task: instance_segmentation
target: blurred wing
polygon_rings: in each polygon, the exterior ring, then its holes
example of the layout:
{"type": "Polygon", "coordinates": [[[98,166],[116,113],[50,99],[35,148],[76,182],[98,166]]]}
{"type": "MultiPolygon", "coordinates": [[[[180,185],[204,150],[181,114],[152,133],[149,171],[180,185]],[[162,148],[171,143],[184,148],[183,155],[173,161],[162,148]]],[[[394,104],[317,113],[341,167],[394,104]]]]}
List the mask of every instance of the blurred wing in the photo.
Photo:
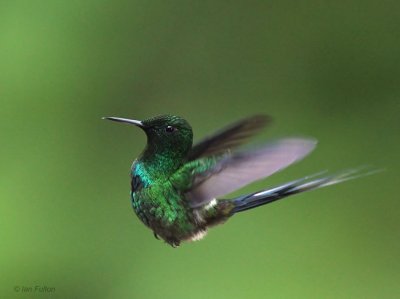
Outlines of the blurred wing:
{"type": "Polygon", "coordinates": [[[188,153],[188,162],[205,156],[216,155],[226,151],[237,147],[247,140],[247,139],[255,134],[268,124],[272,120],[267,115],[256,115],[244,119],[233,124],[202,140],[193,146],[192,150],[188,153]]]}
{"type": "Polygon", "coordinates": [[[296,138],[290,138],[277,141],[251,151],[240,152],[227,156],[219,161],[211,170],[207,170],[208,173],[199,174],[198,178],[195,178],[194,184],[190,191],[186,194],[186,198],[190,203],[191,207],[199,207],[206,204],[213,199],[224,195],[234,191],[250,183],[269,176],[303,158],[314,149],[316,145],[316,141],[312,139],[296,138]]]}

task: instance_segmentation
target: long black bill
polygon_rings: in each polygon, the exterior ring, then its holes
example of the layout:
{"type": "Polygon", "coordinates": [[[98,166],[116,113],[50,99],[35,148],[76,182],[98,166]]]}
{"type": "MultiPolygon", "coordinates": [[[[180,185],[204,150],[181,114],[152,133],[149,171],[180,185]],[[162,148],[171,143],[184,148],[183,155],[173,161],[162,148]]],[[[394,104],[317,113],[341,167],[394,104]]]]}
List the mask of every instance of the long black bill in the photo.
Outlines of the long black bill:
{"type": "Polygon", "coordinates": [[[102,119],[105,119],[113,121],[126,123],[135,125],[136,126],[140,127],[144,127],[143,123],[141,121],[124,118],[114,117],[102,117],[102,119]]]}

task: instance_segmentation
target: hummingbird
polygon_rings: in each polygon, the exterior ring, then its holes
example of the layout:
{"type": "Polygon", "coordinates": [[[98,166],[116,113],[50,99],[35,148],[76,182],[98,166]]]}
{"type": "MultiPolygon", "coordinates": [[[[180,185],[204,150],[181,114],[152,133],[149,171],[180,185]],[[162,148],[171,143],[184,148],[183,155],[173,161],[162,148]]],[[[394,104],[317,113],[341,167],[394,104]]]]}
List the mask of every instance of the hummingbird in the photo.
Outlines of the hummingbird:
{"type": "Polygon", "coordinates": [[[220,198],[251,183],[269,176],[302,159],[314,149],[317,143],[314,138],[292,137],[277,139],[247,150],[237,149],[272,121],[268,115],[254,115],[240,120],[193,144],[193,133],[191,125],[183,118],[175,115],[160,115],[142,121],[117,117],[103,117],[103,119],[130,124],[142,129],[147,137],[147,145],[138,158],[134,160],[130,170],[131,184],[130,198],[133,209],[140,220],[153,231],[155,238],[163,240],[173,247],[179,246],[182,241],[193,241],[202,239],[211,227],[224,223],[233,215],[303,192],[339,183],[360,176],[357,169],[348,170],[328,175],[321,173],[288,182],[278,186],[243,195],[232,199],[220,198]]]}

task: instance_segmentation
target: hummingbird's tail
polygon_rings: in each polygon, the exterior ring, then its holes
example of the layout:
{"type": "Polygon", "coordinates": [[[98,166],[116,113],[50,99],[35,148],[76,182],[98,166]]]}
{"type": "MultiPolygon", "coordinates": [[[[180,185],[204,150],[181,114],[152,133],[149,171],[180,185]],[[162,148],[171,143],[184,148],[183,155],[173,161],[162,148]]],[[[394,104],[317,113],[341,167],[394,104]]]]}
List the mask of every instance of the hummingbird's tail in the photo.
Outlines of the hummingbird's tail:
{"type": "Polygon", "coordinates": [[[233,200],[235,206],[232,211],[232,213],[240,212],[276,201],[291,195],[335,184],[360,177],[369,175],[382,171],[380,170],[371,170],[362,172],[361,169],[352,169],[329,175],[323,176],[327,171],[322,172],[293,181],[287,183],[273,188],[257,192],[239,197],[233,200]]]}

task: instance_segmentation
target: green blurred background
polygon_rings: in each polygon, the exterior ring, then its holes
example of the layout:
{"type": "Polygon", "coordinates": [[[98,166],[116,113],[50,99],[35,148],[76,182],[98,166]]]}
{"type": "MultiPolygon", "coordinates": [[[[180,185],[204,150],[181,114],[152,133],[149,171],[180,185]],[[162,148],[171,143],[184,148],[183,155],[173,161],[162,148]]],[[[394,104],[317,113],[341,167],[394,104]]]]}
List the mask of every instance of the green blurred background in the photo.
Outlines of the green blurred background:
{"type": "Polygon", "coordinates": [[[398,298],[400,291],[400,203],[398,194],[400,107],[400,1],[114,1],[4,1],[0,1],[0,123],[1,127],[0,210],[0,298],[359,298],[398,298]],[[139,129],[100,120],[109,115],[141,119],[163,113],[182,115],[190,121],[198,138],[236,119],[256,113],[266,113],[274,116],[274,125],[257,137],[255,142],[280,136],[299,135],[314,136],[320,141],[317,150],[302,162],[270,178],[239,190],[235,195],[274,185],[325,169],[334,170],[368,164],[388,169],[383,173],[297,196],[235,217],[224,226],[213,229],[204,240],[174,249],[156,240],[134,215],[129,200],[129,166],[144,146],[145,136],[139,129]],[[50,293],[16,291],[15,287],[33,287],[37,285],[56,289],[50,293]]]}

